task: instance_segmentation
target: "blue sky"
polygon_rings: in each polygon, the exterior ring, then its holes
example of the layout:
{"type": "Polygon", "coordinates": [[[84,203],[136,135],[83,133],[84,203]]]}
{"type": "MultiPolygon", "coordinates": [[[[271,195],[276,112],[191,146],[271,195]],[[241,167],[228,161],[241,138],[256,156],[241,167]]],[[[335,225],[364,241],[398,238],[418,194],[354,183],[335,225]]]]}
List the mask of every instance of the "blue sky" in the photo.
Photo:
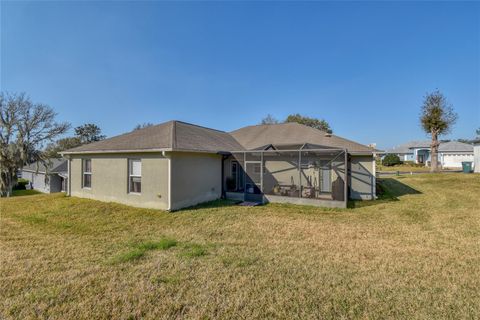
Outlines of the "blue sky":
{"type": "Polygon", "coordinates": [[[89,122],[97,123],[109,137],[128,131],[138,123],[147,122],[159,123],[173,119],[181,120],[228,131],[258,122],[269,113],[280,119],[292,112],[327,119],[336,134],[364,143],[376,142],[379,147],[389,147],[409,140],[426,138],[419,125],[418,116],[424,94],[437,88],[445,94],[459,114],[459,120],[449,138],[471,138],[480,124],[480,4],[472,2],[176,2],[1,2],[1,91],[27,92],[34,101],[48,104],[59,113],[59,119],[71,122],[73,126],[89,122]]]}

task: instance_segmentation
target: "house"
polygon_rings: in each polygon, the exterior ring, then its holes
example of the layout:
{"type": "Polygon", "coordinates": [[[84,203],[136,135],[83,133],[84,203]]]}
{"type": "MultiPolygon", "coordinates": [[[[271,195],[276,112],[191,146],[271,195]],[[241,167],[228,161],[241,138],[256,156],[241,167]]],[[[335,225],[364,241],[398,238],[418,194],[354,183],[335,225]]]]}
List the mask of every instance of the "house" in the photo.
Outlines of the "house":
{"type": "Polygon", "coordinates": [[[430,147],[431,141],[412,141],[407,143],[400,145],[386,151],[387,154],[395,154],[399,157],[401,161],[411,161],[417,163],[424,163],[430,159],[430,147]]]}
{"type": "Polygon", "coordinates": [[[46,193],[64,192],[66,189],[68,173],[67,166],[67,161],[64,159],[59,159],[51,158],[44,162],[40,162],[38,161],[24,166],[19,172],[19,176],[30,181],[29,182],[33,189],[46,193]]]}
{"type": "Polygon", "coordinates": [[[246,201],[263,202],[287,202],[332,207],[346,207],[347,199],[375,199],[375,165],[372,148],[334,135],[296,123],[250,126],[229,133],[179,121],[171,121],[68,150],[62,153],[68,162],[68,195],[117,202],[135,206],[168,210],[175,210],[224,197],[246,201]]]}
{"type": "Polygon", "coordinates": [[[480,141],[479,141],[475,143],[474,148],[474,172],[476,173],[480,173],[480,141]]]}
{"type": "Polygon", "coordinates": [[[474,156],[473,152],[474,150],[473,145],[456,141],[450,141],[448,142],[442,142],[439,147],[439,159],[440,163],[443,168],[462,168],[462,162],[474,162],[474,156]]]}
{"type": "MultiPolygon", "coordinates": [[[[438,150],[438,160],[442,168],[462,168],[462,161],[473,161],[473,146],[468,144],[457,141],[449,141],[447,142],[440,142],[438,150]]],[[[425,164],[425,166],[430,166],[431,160],[431,151],[430,149],[431,141],[412,141],[398,146],[386,151],[386,153],[398,155],[401,161],[411,161],[417,164],[425,164]]]]}

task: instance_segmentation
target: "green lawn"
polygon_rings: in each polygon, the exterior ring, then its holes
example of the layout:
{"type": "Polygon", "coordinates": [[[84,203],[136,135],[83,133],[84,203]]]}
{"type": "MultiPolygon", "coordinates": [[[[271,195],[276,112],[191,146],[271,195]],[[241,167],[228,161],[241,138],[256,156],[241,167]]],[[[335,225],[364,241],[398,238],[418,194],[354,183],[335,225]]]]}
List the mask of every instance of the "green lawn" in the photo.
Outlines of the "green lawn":
{"type": "Polygon", "coordinates": [[[0,319],[155,319],[172,318],[195,319],[261,319],[265,318],[296,319],[396,318],[407,319],[479,319],[480,312],[480,174],[426,174],[391,178],[382,181],[382,200],[352,203],[349,209],[330,210],[289,205],[269,205],[261,207],[241,207],[219,202],[194,209],[169,213],[56,195],[40,195],[0,200],[1,211],[0,250],[0,319]]]}
{"type": "MultiPolygon", "coordinates": [[[[377,164],[376,167],[377,172],[386,171],[390,171],[411,172],[428,172],[430,171],[430,167],[414,165],[404,164],[392,166],[385,166],[377,164]]],[[[462,169],[460,168],[456,169],[444,169],[441,171],[458,171],[462,169]]]]}
{"type": "Polygon", "coordinates": [[[377,165],[377,171],[392,171],[411,172],[427,172],[431,169],[429,167],[421,166],[400,165],[394,166],[389,166],[377,165]]]}
{"type": "Polygon", "coordinates": [[[12,195],[13,197],[18,196],[22,196],[35,195],[40,194],[42,193],[36,190],[13,190],[12,195]]]}

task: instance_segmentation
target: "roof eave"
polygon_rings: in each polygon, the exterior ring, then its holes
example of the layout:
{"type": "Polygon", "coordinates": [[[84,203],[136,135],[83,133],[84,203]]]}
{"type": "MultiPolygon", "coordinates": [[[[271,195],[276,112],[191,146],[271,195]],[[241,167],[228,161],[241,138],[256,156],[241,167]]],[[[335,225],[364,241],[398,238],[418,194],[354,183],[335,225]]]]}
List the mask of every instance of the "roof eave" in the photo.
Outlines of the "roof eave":
{"type": "MultiPolygon", "coordinates": [[[[45,174],[46,172],[47,171],[43,171],[37,170],[39,171],[32,169],[27,168],[23,168],[19,170],[24,171],[40,174],[45,174]]],[[[51,173],[50,171],[49,173],[51,173]]]]}
{"type": "Polygon", "coordinates": [[[369,151],[348,151],[349,154],[357,156],[358,155],[372,156],[375,153],[379,153],[381,152],[369,151]]]}
{"type": "Polygon", "coordinates": [[[101,150],[79,151],[68,151],[60,152],[61,155],[86,154],[102,154],[109,153],[107,154],[113,153],[111,154],[120,153],[152,153],[174,151],[172,148],[159,148],[155,149],[135,149],[113,150],[101,150]]]}
{"type": "Polygon", "coordinates": [[[62,155],[87,154],[103,154],[108,153],[106,154],[127,153],[147,153],[170,152],[180,152],[203,153],[210,153],[214,154],[222,152],[231,152],[228,150],[199,150],[193,149],[171,148],[160,148],[158,149],[139,149],[117,150],[105,150],[83,151],[68,151],[59,153],[62,155]]]}

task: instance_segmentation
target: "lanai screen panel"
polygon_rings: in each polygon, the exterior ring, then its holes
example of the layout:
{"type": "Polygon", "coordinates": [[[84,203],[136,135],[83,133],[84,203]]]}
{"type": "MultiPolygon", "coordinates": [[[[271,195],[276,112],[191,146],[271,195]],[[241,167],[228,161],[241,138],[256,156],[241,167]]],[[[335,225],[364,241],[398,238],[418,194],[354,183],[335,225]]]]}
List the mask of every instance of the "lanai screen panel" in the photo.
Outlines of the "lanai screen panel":
{"type": "Polygon", "coordinates": [[[304,148],[297,150],[274,150],[252,151],[233,153],[232,157],[239,162],[245,176],[246,192],[261,193],[274,196],[344,201],[346,197],[345,178],[346,159],[345,150],[333,149],[308,149],[304,148]]]}
{"type": "Polygon", "coordinates": [[[230,166],[228,169],[230,172],[226,175],[228,176],[226,185],[227,191],[240,192],[244,192],[245,188],[245,172],[244,174],[245,160],[246,156],[244,152],[240,152],[236,153],[232,153],[230,157],[231,157],[231,161],[236,161],[238,164],[238,168],[237,166],[235,176],[235,181],[233,181],[232,172],[231,173],[232,168],[230,166]],[[232,181],[228,181],[229,178],[232,181]]]}
{"type": "Polygon", "coordinates": [[[347,166],[345,156],[345,152],[332,159],[330,166],[331,166],[332,180],[331,184],[332,188],[331,194],[333,200],[342,201],[346,201],[346,180],[347,182],[346,175],[346,170],[347,166]]]}
{"type": "Polygon", "coordinates": [[[333,182],[332,160],[341,153],[338,151],[301,151],[301,179],[302,193],[301,198],[327,199],[333,199],[332,194],[332,180],[333,182]]]}
{"type": "Polygon", "coordinates": [[[263,153],[263,194],[292,197],[300,197],[301,187],[299,165],[299,151],[267,151],[263,153]]]}

